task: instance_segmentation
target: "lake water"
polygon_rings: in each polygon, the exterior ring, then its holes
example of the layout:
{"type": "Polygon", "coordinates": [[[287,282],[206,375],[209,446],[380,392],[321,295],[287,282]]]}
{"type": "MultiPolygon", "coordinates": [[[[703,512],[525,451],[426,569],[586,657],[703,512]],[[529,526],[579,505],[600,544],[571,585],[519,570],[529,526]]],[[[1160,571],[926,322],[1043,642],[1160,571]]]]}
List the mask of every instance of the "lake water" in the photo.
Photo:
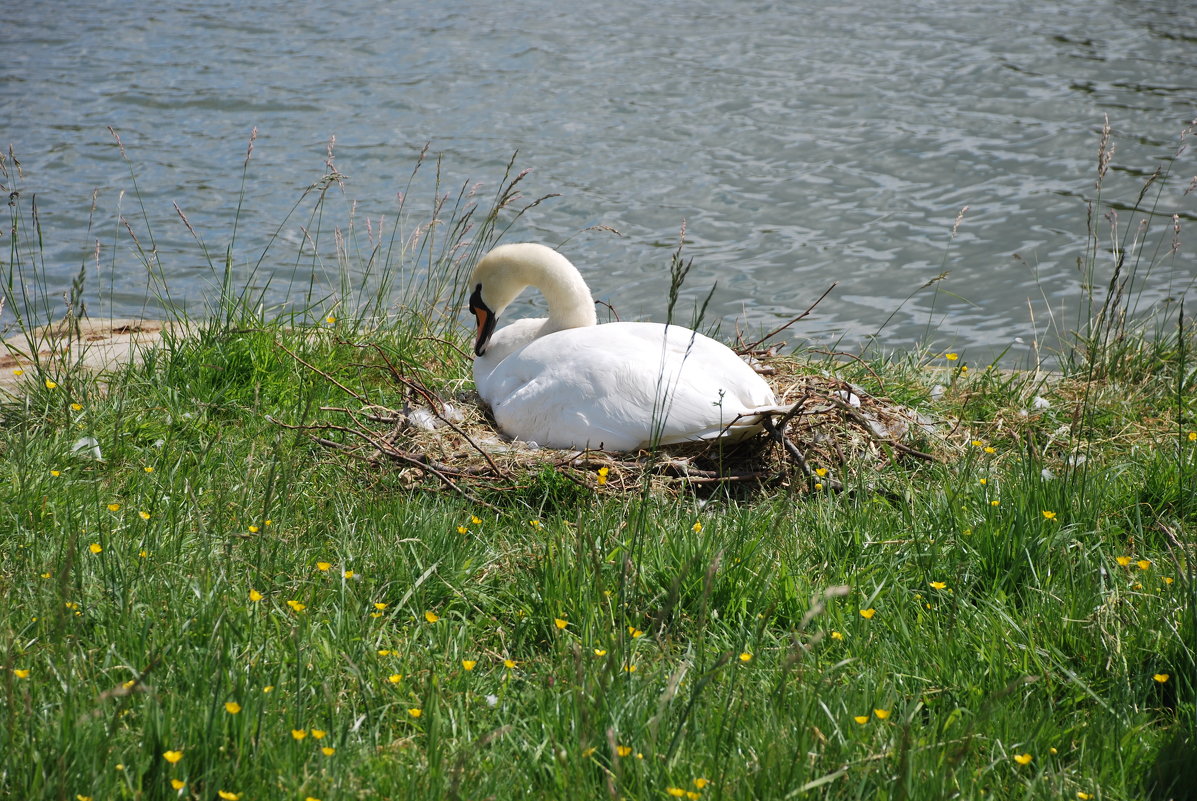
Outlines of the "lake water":
{"type": "MultiPolygon", "coordinates": [[[[684,296],[689,304],[716,286],[708,316],[757,333],[799,313],[836,280],[836,291],[787,335],[790,341],[858,351],[878,330],[880,347],[899,350],[922,344],[961,352],[975,364],[1009,348],[1006,363],[1025,363],[1034,341],[1073,324],[1102,117],[1108,115],[1118,144],[1102,197],[1125,205],[1197,111],[1197,4],[1189,0],[951,0],[797,2],[479,2],[236,3],[219,0],[155,4],[60,0],[6,3],[0,33],[0,102],[5,138],[22,164],[22,204],[36,194],[45,238],[45,271],[54,293],[61,293],[86,261],[92,313],[139,314],[146,306],[146,278],[118,217],[156,236],[173,296],[195,307],[213,292],[211,275],[170,205],[177,202],[213,251],[222,254],[230,236],[249,131],[259,130],[235,252],[238,265],[252,265],[305,186],[321,177],[331,136],[346,196],[369,215],[388,212],[426,142],[442,157],[447,185],[479,180],[492,190],[514,151],[529,195],[561,193],[522,218],[510,237],[559,244],[624,319],[663,319],[669,257],[683,219],[694,264],[684,296]],[[118,130],[134,169],[141,202],[107,129],[118,130]],[[945,270],[950,274],[932,290],[914,291],[945,270]]],[[[1143,307],[1183,294],[1195,276],[1194,194],[1181,195],[1197,168],[1191,151],[1178,159],[1149,230],[1152,251],[1164,242],[1143,307]],[[1182,213],[1181,250],[1169,258],[1172,212],[1182,213]]],[[[292,271],[295,251],[276,246],[263,264],[266,271],[292,271]]],[[[298,225],[288,225],[283,239],[299,241],[298,225]]]]}

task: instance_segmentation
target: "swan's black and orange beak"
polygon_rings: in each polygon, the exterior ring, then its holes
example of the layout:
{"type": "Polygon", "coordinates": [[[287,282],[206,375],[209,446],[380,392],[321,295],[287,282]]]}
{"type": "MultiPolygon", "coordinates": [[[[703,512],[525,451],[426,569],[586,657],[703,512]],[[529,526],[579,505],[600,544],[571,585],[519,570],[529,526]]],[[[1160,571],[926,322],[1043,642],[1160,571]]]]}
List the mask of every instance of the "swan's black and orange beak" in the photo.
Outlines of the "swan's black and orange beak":
{"type": "Polygon", "coordinates": [[[496,322],[496,316],[482,299],[482,284],[478,283],[469,300],[469,309],[476,319],[477,323],[477,331],[474,351],[476,356],[482,356],[493,333],[496,322]]]}

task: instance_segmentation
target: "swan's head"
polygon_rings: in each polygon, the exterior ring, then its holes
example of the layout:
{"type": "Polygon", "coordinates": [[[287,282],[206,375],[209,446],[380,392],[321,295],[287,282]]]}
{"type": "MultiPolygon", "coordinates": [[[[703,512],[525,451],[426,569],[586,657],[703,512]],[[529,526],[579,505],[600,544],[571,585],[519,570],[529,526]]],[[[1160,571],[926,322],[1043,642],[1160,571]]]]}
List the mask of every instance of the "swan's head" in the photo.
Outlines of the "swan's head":
{"type": "Polygon", "coordinates": [[[474,349],[475,355],[480,357],[485,353],[487,344],[494,332],[497,319],[497,315],[486,302],[483,298],[483,282],[475,282],[473,291],[469,300],[469,309],[476,319],[477,329],[474,349]]]}
{"type": "Polygon", "coordinates": [[[482,356],[487,350],[499,317],[511,302],[528,286],[535,286],[542,292],[549,306],[549,317],[544,332],[595,324],[594,304],[589,291],[577,270],[564,256],[549,247],[532,243],[502,245],[491,250],[477,263],[469,283],[470,291],[469,308],[478,323],[474,351],[477,356],[482,356]]]}

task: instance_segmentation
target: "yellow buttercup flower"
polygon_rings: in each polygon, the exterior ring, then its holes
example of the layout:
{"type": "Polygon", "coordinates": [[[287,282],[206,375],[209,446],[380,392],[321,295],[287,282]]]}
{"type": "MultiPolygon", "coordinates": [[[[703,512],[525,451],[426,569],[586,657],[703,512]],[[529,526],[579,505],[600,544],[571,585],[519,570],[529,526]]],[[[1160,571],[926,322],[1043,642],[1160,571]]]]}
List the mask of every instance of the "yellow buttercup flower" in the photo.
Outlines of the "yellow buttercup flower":
{"type": "Polygon", "coordinates": [[[436,622],[440,619],[438,615],[431,611],[427,611],[424,613],[424,617],[427,622],[431,624],[436,622]]]}
{"type": "Polygon", "coordinates": [[[153,466],[145,466],[144,468],[143,466],[143,471],[148,474],[153,473],[155,469],[153,466]]]}
{"type": "Polygon", "coordinates": [[[1083,791],[1077,791],[1076,797],[1082,801],[1088,801],[1094,797],[1092,795],[1083,791]]]}
{"type": "Polygon", "coordinates": [[[826,476],[828,472],[826,468],[819,467],[814,470],[815,475],[821,478],[826,476]]]}
{"type": "Polygon", "coordinates": [[[1115,558],[1119,565],[1125,567],[1129,565],[1131,561],[1131,557],[1127,556],[1119,556],[1115,558]]]}
{"type": "Polygon", "coordinates": [[[168,750],[163,753],[163,758],[169,763],[174,764],[180,761],[183,756],[183,750],[168,750]]]}
{"type": "Polygon", "coordinates": [[[888,718],[891,714],[889,710],[881,709],[874,709],[873,714],[880,720],[884,720],[888,718]]]}
{"type": "Polygon", "coordinates": [[[472,516],[470,520],[471,524],[475,525],[479,525],[483,522],[482,519],[476,516],[472,516]]]}
{"type": "Polygon", "coordinates": [[[742,652],[738,657],[741,662],[746,663],[753,659],[753,654],[749,652],[742,652]]]}
{"type": "Polygon", "coordinates": [[[1152,564],[1150,560],[1142,559],[1144,560],[1139,560],[1136,564],[1139,569],[1145,571],[1149,569],[1152,564]]]}
{"type": "Polygon", "coordinates": [[[181,791],[186,785],[184,781],[176,778],[170,780],[170,783],[173,789],[177,791],[181,791]]]}
{"type": "Polygon", "coordinates": [[[529,525],[534,528],[538,529],[542,527],[541,521],[537,519],[529,520],[529,525]]]}
{"type": "Polygon", "coordinates": [[[856,723],[863,725],[867,723],[869,719],[869,715],[858,715],[853,718],[856,723]]]}
{"type": "Polygon", "coordinates": [[[393,684],[399,683],[403,678],[402,674],[392,674],[388,677],[388,681],[393,684]]]}
{"type": "Polygon", "coordinates": [[[469,532],[468,528],[460,524],[457,528],[457,532],[462,535],[468,534],[469,532]]]}
{"type": "Polygon", "coordinates": [[[92,543],[89,547],[89,551],[94,554],[100,554],[103,550],[102,546],[97,543],[92,543]]]}
{"type": "Polygon", "coordinates": [[[225,703],[226,712],[232,715],[236,715],[240,712],[242,708],[240,704],[234,701],[230,701],[225,703]]]}
{"type": "Polygon", "coordinates": [[[118,511],[121,508],[119,503],[114,502],[107,505],[108,510],[114,512],[118,511]]]}
{"type": "Polygon", "coordinates": [[[693,782],[696,788],[700,790],[704,789],[709,783],[709,780],[702,778],[696,778],[693,782]]]}
{"type": "Polygon", "coordinates": [[[419,708],[409,708],[407,711],[410,716],[414,718],[418,718],[422,716],[422,710],[419,708]]]}
{"type": "Polygon", "coordinates": [[[310,732],[311,736],[317,740],[322,739],[326,736],[327,731],[314,728],[310,732]]]}
{"type": "Polygon", "coordinates": [[[476,660],[462,660],[461,664],[465,671],[473,671],[477,664],[476,660]]]}
{"type": "Polygon", "coordinates": [[[644,636],[644,632],[640,630],[633,626],[629,626],[628,629],[629,634],[631,635],[633,639],[637,639],[644,636]]]}
{"type": "Polygon", "coordinates": [[[139,515],[141,519],[148,521],[151,517],[151,513],[144,511],[139,511],[139,515]]]}
{"type": "Polygon", "coordinates": [[[295,740],[299,741],[304,739],[307,737],[308,733],[305,729],[291,729],[291,735],[295,740]]]}
{"type": "Polygon", "coordinates": [[[618,757],[626,757],[630,755],[632,751],[632,747],[621,745],[617,745],[616,750],[618,757]]]}
{"type": "Polygon", "coordinates": [[[841,632],[837,631],[832,631],[830,635],[832,639],[839,640],[843,640],[844,636],[841,632]]]}
{"type": "Polygon", "coordinates": [[[700,533],[703,529],[702,522],[696,521],[691,528],[694,533],[700,533]]]}
{"type": "Polygon", "coordinates": [[[1029,753],[1015,754],[1012,758],[1020,765],[1027,765],[1033,760],[1033,756],[1029,753]]]}
{"type": "Polygon", "coordinates": [[[306,609],[306,605],[296,600],[289,600],[286,602],[296,613],[301,612],[306,609]]]}
{"type": "Polygon", "coordinates": [[[1057,516],[1056,512],[1048,510],[1043,510],[1042,514],[1045,519],[1050,521],[1055,520],[1057,516]]]}
{"type": "Polygon", "coordinates": [[[959,358],[958,354],[953,352],[954,353],[946,353],[944,358],[950,361],[955,361],[959,358]]]}
{"type": "Polygon", "coordinates": [[[218,790],[219,797],[225,801],[238,801],[241,797],[242,794],[223,790],[218,790]]]}
{"type": "Polygon", "coordinates": [[[52,477],[60,477],[62,473],[58,470],[51,470],[50,473],[52,477]]]}
{"type": "Polygon", "coordinates": [[[508,658],[504,660],[503,664],[504,664],[505,668],[510,669],[514,669],[517,664],[515,661],[508,658]]]}
{"type": "Polygon", "coordinates": [[[258,533],[260,527],[252,524],[247,527],[249,533],[254,534],[258,533]]]}
{"type": "Polygon", "coordinates": [[[343,577],[347,579],[352,578],[357,574],[352,570],[345,570],[343,573],[343,577]]]}
{"type": "Polygon", "coordinates": [[[332,756],[335,752],[336,748],[329,746],[324,746],[319,750],[326,756],[332,756]]]}
{"type": "Polygon", "coordinates": [[[554,624],[558,630],[564,630],[568,625],[568,621],[564,619],[560,618],[554,618],[554,624]]]}
{"type": "Polygon", "coordinates": [[[859,614],[866,619],[872,619],[876,613],[876,610],[873,608],[859,610],[859,614]]]}
{"type": "Polygon", "coordinates": [[[316,564],[317,569],[322,572],[326,572],[331,568],[332,564],[329,562],[322,561],[318,561],[316,564]]]}
{"type": "Polygon", "coordinates": [[[609,472],[609,468],[604,466],[599,469],[597,475],[597,481],[600,486],[604,485],[607,483],[609,472]]]}
{"type": "Polygon", "coordinates": [[[21,679],[28,678],[30,674],[30,669],[18,669],[14,668],[13,673],[16,677],[21,679]]]}
{"type": "Polygon", "coordinates": [[[607,653],[606,649],[594,648],[594,654],[599,657],[605,656],[607,653]]]}
{"type": "Polygon", "coordinates": [[[1157,682],[1162,684],[1167,682],[1170,678],[1170,674],[1164,673],[1158,673],[1153,675],[1153,679],[1157,682]]]}
{"type": "Polygon", "coordinates": [[[676,797],[683,797],[685,794],[685,789],[678,787],[671,786],[666,788],[666,792],[671,796],[676,797]]]}
{"type": "Polygon", "coordinates": [[[376,602],[373,604],[376,609],[380,611],[385,610],[388,606],[388,604],[384,602],[376,602]]]}
{"type": "Polygon", "coordinates": [[[52,380],[46,379],[44,382],[45,387],[51,390],[57,388],[58,384],[52,380]]]}
{"type": "Polygon", "coordinates": [[[938,581],[933,581],[929,583],[932,588],[937,590],[941,590],[946,588],[946,582],[938,581]]]}
{"type": "Polygon", "coordinates": [[[249,593],[249,600],[252,602],[258,602],[262,600],[263,596],[260,592],[255,589],[251,589],[249,593]]]}

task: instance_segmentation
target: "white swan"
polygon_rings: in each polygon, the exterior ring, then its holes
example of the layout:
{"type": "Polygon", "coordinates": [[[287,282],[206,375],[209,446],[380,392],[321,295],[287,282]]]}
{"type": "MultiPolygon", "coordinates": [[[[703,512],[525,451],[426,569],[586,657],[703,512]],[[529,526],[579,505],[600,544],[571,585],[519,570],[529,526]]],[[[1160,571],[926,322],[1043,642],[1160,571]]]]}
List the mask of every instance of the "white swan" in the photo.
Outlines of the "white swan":
{"type": "Polygon", "coordinates": [[[479,395],[488,403],[501,430],[513,438],[555,448],[588,448],[622,451],[723,436],[738,439],[761,430],[760,413],[777,409],[772,389],[755,371],[726,346],[687,328],[642,322],[619,322],[597,325],[591,292],[575,267],[562,254],[540,244],[499,245],[479,261],[470,280],[470,309],[478,322],[473,372],[479,395]],[[508,305],[529,285],[541,290],[548,304],[549,318],[520,320],[495,331],[496,321],[508,305]]]}

